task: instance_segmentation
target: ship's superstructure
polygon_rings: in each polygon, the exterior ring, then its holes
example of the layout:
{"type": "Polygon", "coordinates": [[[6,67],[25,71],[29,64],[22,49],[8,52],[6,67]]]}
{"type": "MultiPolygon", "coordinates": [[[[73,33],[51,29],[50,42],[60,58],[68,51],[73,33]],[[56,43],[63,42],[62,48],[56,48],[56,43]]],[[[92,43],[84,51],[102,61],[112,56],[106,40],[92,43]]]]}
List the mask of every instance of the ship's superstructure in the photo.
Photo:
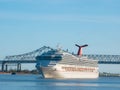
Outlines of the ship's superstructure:
{"type": "Polygon", "coordinates": [[[36,66],[38,70],[39,70],[43,77],[44,78],[97,78],[99,74],[98,69],[98,64],[97,60],[87,59],[89,58],[77,55],[74,55],[65,51],[58,49],[52,49],[48,51],[37,57],[36,56],[37,62],[36,66]]]}

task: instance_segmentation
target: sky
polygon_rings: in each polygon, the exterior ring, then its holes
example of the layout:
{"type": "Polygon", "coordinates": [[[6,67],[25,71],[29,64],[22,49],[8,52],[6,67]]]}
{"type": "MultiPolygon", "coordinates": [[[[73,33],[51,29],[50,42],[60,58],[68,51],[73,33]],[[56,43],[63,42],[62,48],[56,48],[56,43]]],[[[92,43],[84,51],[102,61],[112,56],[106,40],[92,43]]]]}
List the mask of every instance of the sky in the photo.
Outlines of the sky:
{"type": "Polygon", "coordinates": [[[77,47],[75,47],[75,44],[84,45],[82,44],[86,44],[90,45],[86,48],[84,48],[83,53],[88,54],[99,54],[116,55],[120,55],[120,47],[119,49],[120,44],[119,39],[120,41],[120,0],[0,0],[0,54],[0,59],[2,59],[6,56],[11,55],[16,55],[25,53],[30,52],[43,46],[49,46],[55,49],[58,44],[61,45],[62,49],[66,50],[67,49],[71,52],[77,53],[77,47]]]}

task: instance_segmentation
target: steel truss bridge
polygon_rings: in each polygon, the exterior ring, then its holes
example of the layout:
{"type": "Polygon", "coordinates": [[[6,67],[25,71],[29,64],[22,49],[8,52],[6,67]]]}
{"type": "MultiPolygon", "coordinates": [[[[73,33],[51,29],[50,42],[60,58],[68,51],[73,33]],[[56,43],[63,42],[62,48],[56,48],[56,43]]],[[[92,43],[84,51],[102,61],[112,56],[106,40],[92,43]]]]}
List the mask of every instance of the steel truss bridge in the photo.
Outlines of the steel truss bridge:
{"type": "MultiPolygon", "coordinates": [[[[18,65],[17,66],[19,71],[21,68],[21,63],[36,63],[36,57],[40,55],[41,55],[41,54],[53,49],[53,48],[45,46],[44,46],[40,48],[31,52],[23,54],[10,56],[6,56],[3,61],[2,59],[0,62],[2,65],[2,71],[4,71],[5,65],[9,63],[9,64],[13,63],[17,63],[18,65]]],[[[98,63],[101,64],[120,64],[120,55],[104,55],[90,54],[89,55],[87,54],[82,56],[87,56],[88,58],[98,60],[98,63]]],[[[7,69],[7,66],[6,67],[7,69]]]]}

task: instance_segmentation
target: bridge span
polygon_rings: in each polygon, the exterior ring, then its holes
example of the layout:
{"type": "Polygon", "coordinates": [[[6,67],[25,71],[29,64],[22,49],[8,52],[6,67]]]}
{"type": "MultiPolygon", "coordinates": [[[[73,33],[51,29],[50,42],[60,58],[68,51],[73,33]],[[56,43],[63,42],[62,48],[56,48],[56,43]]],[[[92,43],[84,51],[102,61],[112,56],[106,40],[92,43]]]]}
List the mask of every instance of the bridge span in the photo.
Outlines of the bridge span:
{"type": "Polygon", "coordinates": [[[120,64],[120,55],[108,55],[94,54],[86,54],[88,55],[84,55],[82,56],[87,56],[88,58],[98,60],[98,63],[101,64],[120,64]]]}
{"type": "MultiPolygon", "coordinates": [[[[8,66],[8,64],[16,63],[17,65],[17,69],[18,71],[21,70],[21,64],[24,63],[36,63],[36,57],[42,54],[43,53],[48,51],[52,49],[52,48],[45,46],[44,46],[40,48],[31,52],[23,54],[17,55],[7,56],[3,59],[5,60],[0,60],[1,67],[2,65],[1,71],[6,71],[8,66]]],[[[98,61],[98,63],[101,64],[120,64],[120,55],[105,55],[91,54],[85,54],[82,56],[85,56],[91,59],[99,60],[98,61]]]]}

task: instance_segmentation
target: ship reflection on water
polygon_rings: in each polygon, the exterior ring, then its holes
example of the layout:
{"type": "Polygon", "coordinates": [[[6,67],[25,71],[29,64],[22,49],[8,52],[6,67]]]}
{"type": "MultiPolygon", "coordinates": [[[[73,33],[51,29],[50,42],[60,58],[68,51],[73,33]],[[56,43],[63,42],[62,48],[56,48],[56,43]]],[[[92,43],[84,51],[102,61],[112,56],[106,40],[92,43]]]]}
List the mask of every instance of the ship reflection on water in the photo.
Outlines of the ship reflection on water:
{"type": "Polygon", "coordinates": [[[42,79],[38,76],[40,75],[20,75],[16,74],[18,75],[0,75],[0,90],[11,90],[9,89],[14,90],[119,90],[120,88],[120,78],[118,77],[100,77],[96,79],[42,79]]]}

